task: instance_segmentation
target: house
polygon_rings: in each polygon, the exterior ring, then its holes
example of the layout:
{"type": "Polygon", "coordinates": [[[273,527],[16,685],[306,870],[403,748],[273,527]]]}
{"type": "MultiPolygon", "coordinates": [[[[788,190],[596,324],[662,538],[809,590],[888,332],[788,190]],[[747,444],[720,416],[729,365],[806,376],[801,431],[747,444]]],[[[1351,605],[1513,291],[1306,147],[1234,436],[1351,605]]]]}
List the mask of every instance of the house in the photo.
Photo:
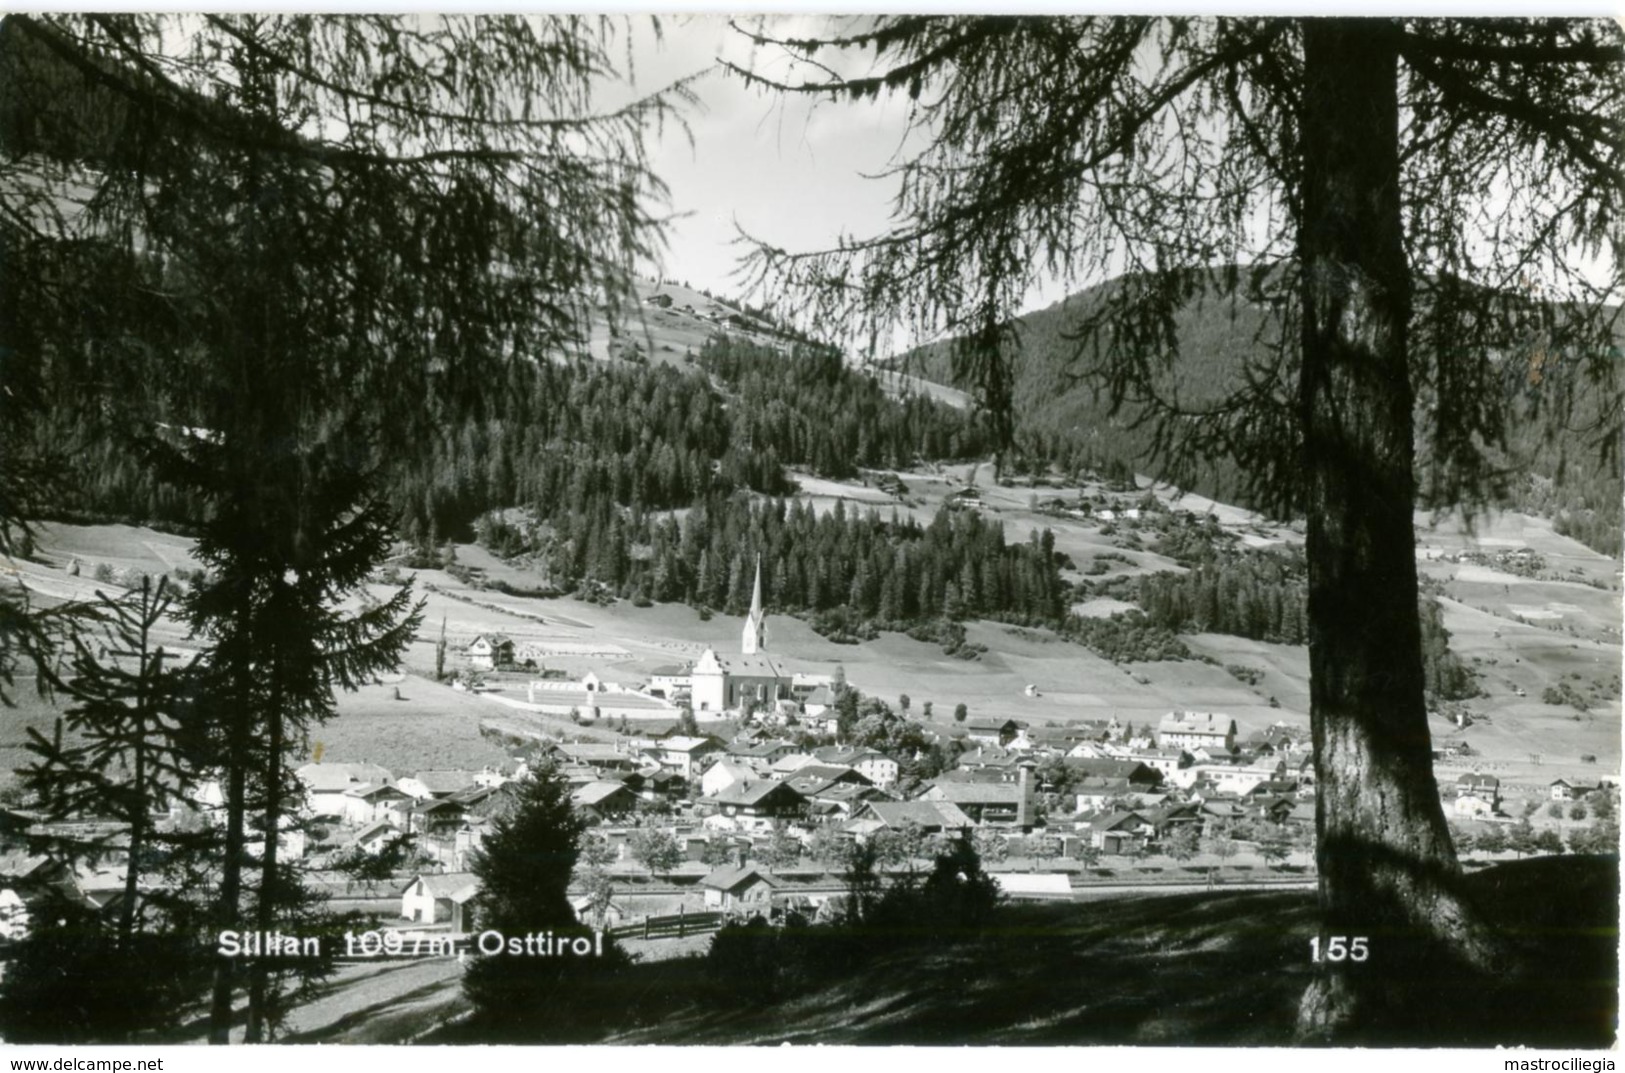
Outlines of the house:
{"type": "Polygon", "coordinates": [[[511,781],[523,779],[529,776],[529,766],[527,761],[521,758],[511,758],[496,765],[487,765],[474,775],[476,785],[496,787],[511,781]]]}
{"type": "Polygon", "coordinates": [[[492,671],[500,667],[511,665],[514,660],[514,642],[504,634],[484,634],[477,637],[465,649],[470,667],[480,671],[492,671]]]}
{"type": "Polygon", "coordinates": [[[970,718],[963,725],[967,738],[982,744],[1004,747],[1010,744],[1016,739],[1023,727],[1013,719],[970,718]]]}
{"type": "Polygon", "coordinates": [[[661,697],[675,703],[682,699],[686,699],[691,695],[692,682],[689,664],[661,666],[652,671],[646,690],[650,695],[661,697]]]}
{"type": "Polygon", "coordinates": [[[647,801],[654,801],[662,799],[681,799],[688,794],[688,783],[678,772],[652,767],[645,770],[631,773],[620,777],[620,781],[631,791],[640,798],[647,801]]]}
{"type": "Polygon", "coordinates": [[[1181,748],[1166,748],[1162,749],[1137,750],[1130,753],[1129,758],[1158,772],[1166,782],[1174,780],[1179,772],[1192,766],[1195,761],[1191,753],[1181,748]]]}
{"type": "Polygon", "coordinates": [[[899,763],[891,757],[874,750],[848,746],[832,746],[815,750],[814,755],[821,764],[850,767],[879,787],[888,788],[896,783],[901,771],[899,763]]]}
{"type": "Polygon", "coordinates": [[[1161,785],[1164,777],[1161,771],[1137,758],[1129,759],[1101,758],[1092,759],[1067,757],[1062,760],[1066,769],[1077,777],[1119,780],[1126,782],[1135,789],[1150,789],[1161,785]]]}
{"type": "Polygon", "coordinates": [[[452,933],[461,933],[469,930],[468,904],[479,891],[478,878],[468,871],[429,875],[421,875],[412,880],[403,891],[401,915],[404,919],[423,924],[449,923],[452,933]]]}
{"type": "Polygon", "coordinates": [[[627,815],[636,809],[638,798],[622,781],[596,781],[573,791],[570,795],[572,806],[583,815],[599,822],[627,815]]]}
{"type": "Polygon", "coordinates": [[[783,778],[808,765],[821,763],[818,757],[811,753],[803,752],[797,752],[781,757],[772,764],[767,773],[769,777],[783,778]]]}
{"type": "Polygon", "coordinates": [[[1146,815],[1158,839],[1165,839],[1174,831],[1187,827],[1194,827],[1200,832],[1203,821],[1200,804],[1192,802],[1179,802],[1165,805],[1146,815]]]}
{"type": "Polygon", "coordinates": [[[891,800],[884,790],[867,783],[831,783],[809,795],[808,802],[809,813],[818,816],[833,816],[849,818],[857,813],[864,803],[873,800],[891,800]]]}
{"type": "Polygon", "coordinates": [[[1589,784],[1569,781],[1561,778],[1552,782],[1549,787],[1550,799],[1554,801],[1571,801],[1580,800],[1601,788],[1599,784],[1589,784]]]}
{"type": "Polygon", "coordinates": [[[705,798],[706,803],[712,805],[720,816],[733,820],[740,826],[764,828],[771,827],[771,820],[799,816],[805,810],[805,798],[786,782],[775,780],[760,780],[729,786],[719,794],[705,798]]]}
{"type": "Polygon", "coordinates": [[[348,789],[340,799],[340,814],[348,824],[368,824],[386,820],[401,826],[405,824],[405,816],[414,798],[397,787],[388,784],[366,783],[348,789]]]}
{"type": "Polygon", "coordinates": [[[412,776],[400,779],[396,784],[398,789],[419,801],[449,798],[476,785],[474,773],[464,770],[426,770],[417,772],[412,776]]]}
{"type": "Polygon", "coordinates": [[[407,815],[407,828],[409,832],[431,835],[443,835],[453,832],[464,823],[465,811],[460,804],[449,799],[431,799],[418,800],[407,815]]]}
{"type": "Polygon", "coordinates": [[[1207,748],[1213,753],[1234,751],[1237,728],[1235,720],[1228,716],[1216,713],[1170,712],[1158,724],[1157,737],[1163,747],[1207,748]]]}
{"type": "Polygon", "coordinates": [[[770,908],[774,892],[781,884],[754,866],[747,865],[736,867],[722,867],[700,879],[699,885],[704,892],[705,906],[708,910],[719,910],[725,913],[759,912],[766,916],[770,908]]]}
{"type": "Polygon", "coordinates": [[[1020,755],[996,745],[981,745],[960,754],[956,762],[957,767],[964,770],[987,770],[999,772],[1006,781],[1014,781],[1016,777],[1016,769],[1021,759],[1020,755]]]}
{"type": "Polygon", "coordinates": [[[737,765],[745,766],[760,775],[764,775],[779,758],[799,752],[798,747],[792,742],[780,739],[757,740],[751,739],[744,740],[736,739],[725,746],[728,757],[737,765]]]}
{"type": "Polygon", "coordinates": [[[942,781],[938,780],[920,796],[918,800],[952,803],[980,827],[1017,827],[1025,830],[1031,827],[1030,785],[1022,784],[942,781]]]}
{"type": "Polygon", "coordinates": [[[631,755],[617,745],[602,743],[562,743],[553,747],[552,754],[564,763],[589,767],[604,771],[619,770],[632,772],[638,765],[638,758],[631,755]]]}
{"type": "Polygon", "coordinates": [[[1500,803],[1498,778],[1478,773],[1462,774],[1456,781],[1456,792],[1458,799],[1463,796],[1470,796],[1480,798],[1488,804],[1491,812],[1497,811],[1500,803]]]}
{"type": "Polygon", "coordinates": [[[28,932],[31,918],[31,906],[43,905],[76,891],[73,872],[58,860],[46,856],[14,852],[0,853],[0,940],[25,938],[28,932]]]}
{"type": "Polygon", "coordinates": [[[1046,748],[1067,754],[1081,744],[1100,742],[1105,737],[1106,732],[1103,724],[1090,723],[1056,727],[1032,727],[1027,730],[1027,737],[1035,748],[1046,748]]]}
{"type": "Polygon", "coordinates": [[[1277,795],[1253,796],[1255,810],[1259,818],[1271,824],[1282,825],[1289,821],[1298,803],[1294,797],[1277,795]]]}
{"type": "Polygon", "coordinates": [[[1210,784],[1218,793],[1242,796],[1250,793],[1261,784],[1275,781],[1280,770],[1278,766],[1250,765],[1199,764],[1185,771],[1181,776],[1210,784]]]}
{"type": "Polygon", "coordinates": [[[823,715],[833,708],[836,699],[830,686],[818,686],[806,694],[801,700],[802,710],[807,716],[816,718],[823,715]]]}
{"type": "Polygon", "coordinates": [[[294,774],[305,787],[307,807],[313,815],[345,816],[348,804],[344,797],[350,790],[370,784],[388,784],[392,778],[392,773],[378,765],[358,763],[310,763],[297,768],[294,774]]]}
{"type": "Polygon", "coordinates": [[[1096,811],[1107,807],[1111,802],[1126,798],[1134,792],[1134,786],[1125,779],[1094,776],[1086,776],[1073,783],[1077,812],[1096,811]]]}
{"type": "Polygon", "coordinates": [[[701,791],[704,796],[714,796],[731,786],[749,781],[759,781],[762,777],[762,773],[749,766],[736,762],[729,756],[710,765],[700,777],[701,791]]]}
{"type": "Polygon", "coordinates": [[[28,906],[23,897],[12,887],[0,887],[0,941],[19,940],[27,937],[31,918],[28,906]]]}
{"type": "Polygon", "coordinates": [[[74,869],[72,884],[85,902],[101,911],[117,911],[125,902],[127,891],[127,865],[93,865],[81,861],[74,869]]]}
{"type": "Polygon", "coordinates": [[[1155,825],[1136,812],[1123,812],[1119,811],[1104,815],[1090,822],[1087,833],[1090,842],[1095,848],[1108,855],[1128,854],[1145,845],[1155,832],[1155,825]]]}
{"type": "Polygon", "coordinates": [[[919,799],[911,801],[868,801],[855,815],[854,820],[843,826],[842,830],[861,838],[883,829],[895,830],[916,825],[924,834],[941,834],[951,837],[967,837],[975,824],[965,812],[952,802],[919,799]]]}
{"type": "Polygon", "coordinates": [[[589,894],[570,895],[569,902],[580,923],[589,927],[601,929],[610,929],[618,927],[630,921],[631,915],[622,903],[613,899],[605,906],[595,911],[593,905],[593,899],[589,894]]]}
{"type": "Polygon", "coordinates": [[[405,834],[402,828],[387,820],[381,820],[368,824],[351,839],[350,845],[369,855],[376,855],[397,838],[405,834]]]}
{"type": "Polygon", "coordinates": [[[815,764],[804,766],[783,781],[807,798],[836,785],[873,786],[872,781],[853,768],[833,765],[815,764]]]}
{"type": "Polygon", "coordinates": [[[697,736],[677,735],[659,741],[644,751],[663,768],[674,771],[686,780],[694,779],[699,775],[706,758],[721,752],[723,747],[716,739],[709,736],[697,736]]]}

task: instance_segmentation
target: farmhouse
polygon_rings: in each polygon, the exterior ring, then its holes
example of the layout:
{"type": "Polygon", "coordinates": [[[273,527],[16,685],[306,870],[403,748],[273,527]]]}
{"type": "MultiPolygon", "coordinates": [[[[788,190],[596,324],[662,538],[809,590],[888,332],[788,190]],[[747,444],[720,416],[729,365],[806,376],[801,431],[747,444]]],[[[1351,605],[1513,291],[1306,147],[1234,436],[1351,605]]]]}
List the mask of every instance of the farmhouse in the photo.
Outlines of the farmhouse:
{"type": "Polygon", "coordinates": [[[465,812],[463,806],[453,800],[426,798],[413,805],[407,817],[409,830],[421,834],[441,835],[454,831],[463,823],[465,812]]]}
{"type": "Polygon", "coordinates": [[[773,780],[763,780],[732,785],[705,801],[715,807],[721,816],[743,822],[748,826],[765,826],[772,820],[792,817],[800,814],[804,810],[805,798],[787,783],[773,780]]]}
{"type": "Polygon", "coordinates": [[[1460,775],[1456,782],[1456,791],[1458,800],[1464,796],[1478,798],[1488,805],[1490,812],[1496,811],[1500,806],[1499,787],[1499,778],[1478,773],[1460,775]]]}
{"type": "Polygon", "coordinates": [[[483,671],[493,671],[499,667],[509,665],[513,662],[515,647],[512,639],[502,634],[484,634],[475,638],[465,649],[469,664],[473,669],[483,671]]]}
{"type": "Polygon", "coordinates": [[[1157,736],[1162,747],[1207,748],[1213,752],[1234,752],[1237,727],[1235,720],[1227,716],[1214,713],[1170,712],[1159,721],[1157,736]]]}
{"type": "Polygon", "coordinates": [[[626,815],[635,809],[638,797],[622,782],[596,781],[573,791],[570,796],[572,805],[575,809],[591,819],[602,821],[626,815]]]}
{"type": "Polygon", "coordinates": [[[1599,784],[1590,784],[1570,781],[1560,778],[1552,782],[1549,787],[1551,800],[1558,801],[1572,801],[1582,799],[1588,795],[1597,791],[1601,788],[1599,784]]]}
{"type": "Polygon", "coordinates": [[[985,745],[1007,746],[1015,740],[1022,729],[1021,725],[1012,719],[970,718],[963,725],[968,739],[985,745]]]}

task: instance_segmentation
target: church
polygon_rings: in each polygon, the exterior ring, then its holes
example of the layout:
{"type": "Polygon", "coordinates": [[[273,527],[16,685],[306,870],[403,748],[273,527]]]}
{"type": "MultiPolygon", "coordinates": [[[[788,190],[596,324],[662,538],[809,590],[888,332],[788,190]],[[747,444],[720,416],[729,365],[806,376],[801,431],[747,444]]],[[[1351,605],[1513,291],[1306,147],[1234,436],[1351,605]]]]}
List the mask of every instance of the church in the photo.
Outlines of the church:
{"type": "Polygon", "coordinates": [[[767,634],[762,595],[761,563],[758,555],[751,606],[742,630],[740,656],[723,659],[709,646],[691,669],[691,704],[695,713],[718,713],[742,708],[752,703],[759,707],[772,707],[782,700],[800,699],[794,696],[797,677],[784,672],[767,652],[767,634]]]}

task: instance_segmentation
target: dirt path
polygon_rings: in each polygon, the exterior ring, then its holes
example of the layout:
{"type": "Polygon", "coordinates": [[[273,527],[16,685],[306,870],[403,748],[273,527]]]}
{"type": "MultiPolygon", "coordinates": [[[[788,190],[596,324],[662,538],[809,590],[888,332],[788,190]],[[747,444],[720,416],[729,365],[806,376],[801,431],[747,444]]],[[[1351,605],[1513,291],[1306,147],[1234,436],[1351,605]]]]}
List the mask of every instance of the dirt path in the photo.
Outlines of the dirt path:
{"type": "Polygon", "coordinates": [[[412,961],[357,965],[341,969],[325,994],[291,1012],[285,1038],[289,1042],[307,1042],[379,1044],[402,1043],[467,1008],[461,986],[463,965],[453,958],[437,958],[412,961]]]}

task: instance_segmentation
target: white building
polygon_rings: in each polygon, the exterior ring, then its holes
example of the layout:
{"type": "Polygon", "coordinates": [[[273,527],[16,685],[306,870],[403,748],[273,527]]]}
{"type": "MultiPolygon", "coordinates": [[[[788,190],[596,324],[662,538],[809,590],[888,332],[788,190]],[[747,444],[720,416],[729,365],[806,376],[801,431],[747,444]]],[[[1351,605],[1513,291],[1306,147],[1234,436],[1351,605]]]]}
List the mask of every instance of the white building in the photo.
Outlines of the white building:
{"type": "Polygon", "coordinates": [[[1194,749],[1204,747],[1215,753],[1219,751],[1230,752],[1234,750],[1237,726],[1233,718],[1218,713],[1170,712],[1162,718],[1158,726],[1157,737],[1162,748],[1180,747],[1194,749]]]}

